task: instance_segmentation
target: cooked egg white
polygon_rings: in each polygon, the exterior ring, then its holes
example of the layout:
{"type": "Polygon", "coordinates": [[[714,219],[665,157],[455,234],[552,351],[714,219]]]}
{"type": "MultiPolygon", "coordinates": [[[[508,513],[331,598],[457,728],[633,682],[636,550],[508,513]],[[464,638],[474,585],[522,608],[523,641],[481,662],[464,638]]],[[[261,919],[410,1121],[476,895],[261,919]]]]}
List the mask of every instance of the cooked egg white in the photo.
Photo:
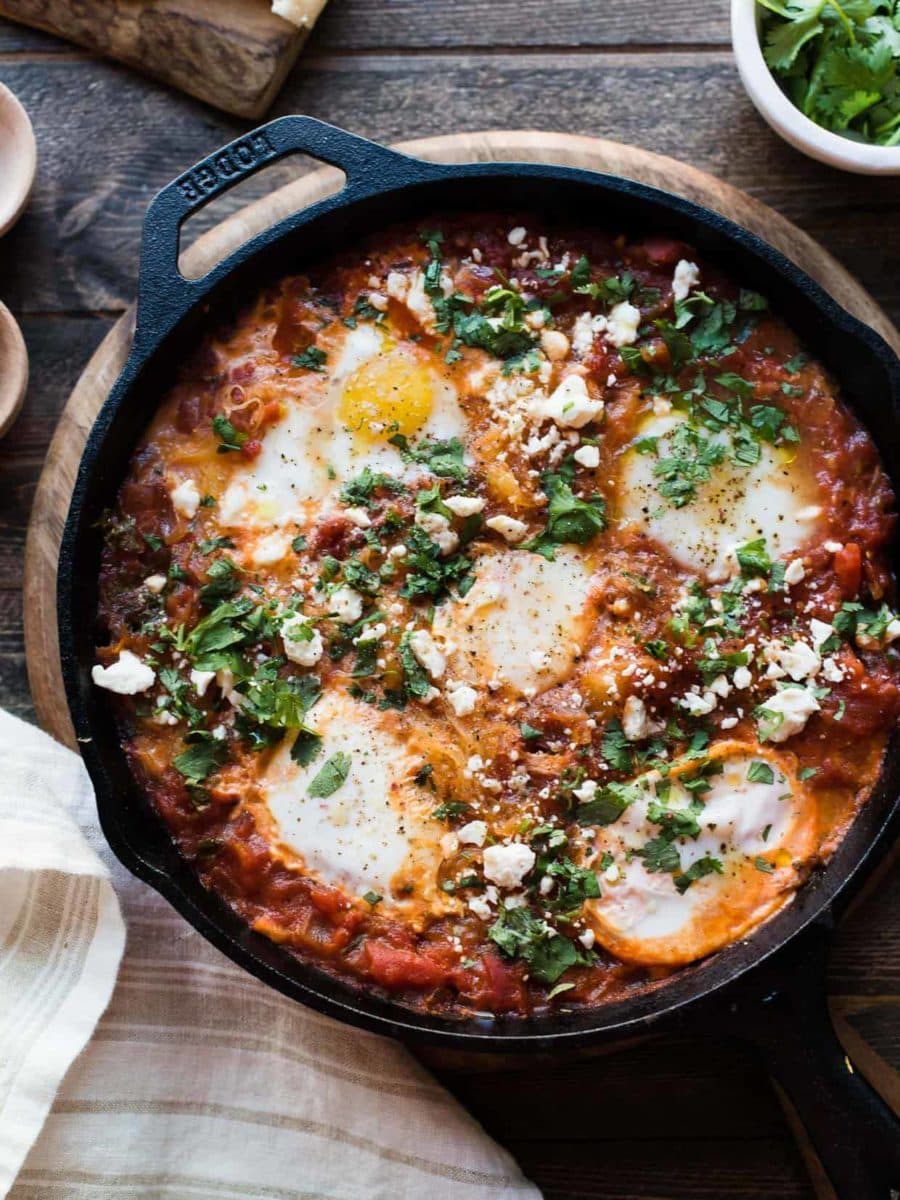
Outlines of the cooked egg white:
{"type": "Polygon", "coordinates": [[[311,721],[322,736],[321,751],[307,767],[291,760],[292,739],[285,740],[259,782],[258,822],[283,858],[328,883],[343,888],[358,898],[372,891],[383,897],[383,908],[401,905],[406,920],[415,920],[418,911],[441,912],[453,904],[437,886],[437,871],[441,860],[440,839],[446,829],[431,817],[433,797],[414,784],[413,777],[422,764],[422,754],[414,754],[397,728],[397,714],[380,712],[337,691],[326,693],[310,713],[311,721]],[[350,765],[346,780],[328,797],[309,796],[309,786],[327,762],[337,753],[349,755],[350,765]]]}
{"type": "MultiPolygon", "coordinates": [[[[793,447],[781,448],[762,443],[760,461],[750,469],[725,461],[711,468],[711,479],[697,484],[695,499],[678,508],[660,494],[654,468],[669,452],[671,434],[686,417],[681,412],[649,416],[639,428],[638,438],[658,438],[659,455],[629,449],[624,456],[619,495],[619,521],[636,527],[662,544],[681,565],[705,573],[712,580],[724,580],[738,571],[734,547],[763,536],[772,559],[787,557],[810,543],[823,532],[821,500],[816,482],[793,447]]],[[[726,435],[703,433],[714,441],[727,442],[726,435]]]]}
{"type": "Polygon", "coordinates": [[[534,695],[567,678],[589,633],[593,613],[589,600],[591,576],[583,557],[572,548],[558,548],[552,563],[529,551],[511,550],[482,555],[476,561],[476,582],[463,600],[438,607],[432,635],[445,651],[448,677],[485,687],[496,680],[520,694],[534,695]]]}
{"type": "Polygon", "coordinates": [[[260,455],[250,463],[235,458],[233,473],[219,504],[219,523],[231,529],[259,529],[305,521],[318,512],[326,501],[336,498],[342,484],[367,468],[401,477],[409,473],[397,448],[387,440],[398,432],[414,442],[422,438],[445,439],[465,436],[466,424],[454,387],[440,371],[440,363],[430,353],[411,342],[397,342],[375,325],[365,323],[336,335],[327,352],[327,365],[322,373],[308,372],[298,378],[296,395],[288,399],[288,415],[264,433],[260,455]]]}
{"type": "MultiPolygon", "coordinates": [[[[613,856],[613,867],[601,875],[602,896],[585,907],[598,943],[623,959],[639,963],[677,965],[694,961],[741,937],[776,910],[788,898],[800,880],[798,865],[809,859],[815,848],[815,804],[808,791],[794,774],[789,756],[736,742],[720,742],[710,753],[723,772],[712,776],[698,820],[702,829],[697,839],[685,838],[676,841],[683,872],[708,855],[722,862],[723,874],[708,873],[679,894],[672,873],[647,871],[643,858],[634,855],[662,830],[648,819],[649,804],[657,798],[658,774],[642,777],[642,797],[631,804],[617,822],[597,830],[596,848],[613,856]],[[772,781],[754,779],[750,764],[756,762],[771,767],[772,781]]],[[[697,765],[688,761],[672,768],[671,789],[664,802],[671,809],[688,808],[691,794],[680,783],[697,765]]]]}

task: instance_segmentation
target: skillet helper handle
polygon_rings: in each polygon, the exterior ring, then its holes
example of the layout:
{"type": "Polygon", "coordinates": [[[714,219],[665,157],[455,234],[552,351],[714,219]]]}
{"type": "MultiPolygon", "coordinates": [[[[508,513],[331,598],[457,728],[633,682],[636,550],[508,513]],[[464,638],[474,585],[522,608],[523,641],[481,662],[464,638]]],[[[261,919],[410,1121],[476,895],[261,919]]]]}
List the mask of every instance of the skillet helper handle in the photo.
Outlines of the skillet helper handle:
{"type": "Polygon", "coordinates": [[[754,996],[743,1015],[739,998],[730,1016],[740,1024],[736,1031],[753,1042],[762,1052],[768,1070],[796,1112],[837,1200],[890,1200],[900,1194],[900,1120],[853,1065],[838,1038],[829,1014],[825,992],[825,970],[828,935],[825,928],[814,926],[801,935],[801,956],[788,949],[789,958],[769,976],[774,986],[754,996]]]}
{"type": "MultiPolygon", "coordinates": [[[[342,170],[347,178],[342,194],[363,194],[375,184],[397,177],[404,182],[429,175],[428,165],[316,119],[299,115],[281,117],[244,135],[212,153],[163,188],[150,203],[144,222],[140,260],[136,339],[168,332],[191,304],[201,281],[185,279],[178,266],[180,228],[187,218],[238,183],[290,154],[303,153],[342,170]]],[[[217,273],[224,270],[237,252],[211,270],[217,273]]]]}

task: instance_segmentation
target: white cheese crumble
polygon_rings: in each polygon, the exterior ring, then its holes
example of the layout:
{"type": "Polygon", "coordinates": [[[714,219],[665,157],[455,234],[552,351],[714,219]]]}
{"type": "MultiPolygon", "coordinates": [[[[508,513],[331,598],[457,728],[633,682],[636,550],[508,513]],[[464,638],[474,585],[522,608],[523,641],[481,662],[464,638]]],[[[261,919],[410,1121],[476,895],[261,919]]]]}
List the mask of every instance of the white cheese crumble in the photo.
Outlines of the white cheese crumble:
{"type": "Polygon", "coordinates": [[[692,288],[698,284],[700,279],[699,269],[696,264],[686,260],[680,260],[677,264],[674,272],[672,284],[673,300],[680,301],[686,299],[692,288]]]}
{"type": "Polygon", "coordinates": [[[281,632],[285,654],[289,661],[301,666],[310,667],[319,662],[324,651],[324,643],[319,629],[312,629],[307,621],[299,617],[282,625],[281,632]]]}
{"type": "Polygon", "coordinates": [[[353,623],[361,618],[363,606],[363,597],[353,589],[344,585],[335,590],[329,601],[329,610],[341,621],[345,623],[353,623]]]}
{"type": "Polygon", "coordinates": [[[134,695],[147,690],[155,683],[155,671],[129,650],[122,650],[116,662],[107,667],[96,665],[92,668],[92,680],[97,686],[121,695],[134,695]]]}
{"type": "Polygon", "coordinates": [[[589,312],[583,312],[577,316],[573,325],[571,343],[572,350],[576,357],[582,358],[586,356],[592,348],[595,334],[603,331],[606,327],[606,318],[601,315],[595,316],[589,312]]]}
{"type": "Polygon", "coordinates": [[[588,469],[595,469],[599,466],[600,458],[599,447],[591,445],[582,445],[575,451],[573,456],[576,462],[588,469]]]}
{"type": "Polygon", "coordinates": [[[774,640],[766,645],[763,651],[764,657],[769,664],[767,674],[768,678],[781,678],[786,674],[797,683],[816,675],[821,665],[820,656],[812,647],[801,641],[792,642],[789,646],[774,640]]]}
{"type": "Polygon", "coordinates": [[[461,844],[467,844],[479,846],[483,846],[487,835],[487,826],[485,822],[481,820],[473,820],[460,828],[456,833],[461,844]]]}
{"type": "Polygon", "coordinates": [[[215,671],[209,671],[192,669],[190,673],[190,681],[198,696],[202,698],[205,694],[209,685],[215,678],[215,671]]]}
{"type": "Polygon", "coordinates": [[[624,301],[612,307],[607,322],[607,332],[608,340],[616,347],[633,344],[636,340],[640,321],[640,310],[628,302],[624,301]]]}
{"type": "Polygon", "coordinates": [[[449,520],[441,514],[418,510],[415,517],[415,523],[421,527],[438,546],[442,555],[446,556],[451,553],[457,548],[459,541],[457,534],[451,530],[449,520]]]}
{"type": "Polygon", "coordinates": [[[463,495],[445,497],[443,503],[456,517],[465,518],[483,511],[487,500],[479,497],[463,495]]]}
{"type": "Polygon", "coordinates": [[[170,498],[174,509],[177,514],[187,519],[192,519],[197,513],[200,503],[201,497],[196,485],[193,480],[184,480],[175,486],[170,492],[170,498]]]}
{"type": "Polygon", "coordinates": [[[259,540],[251,554],[251,560],[254,566],[267,566],[281,561],[287,552],[288,540],[281,534],[273,533],[259,540]]]}
{"type": "Polygon", "coordinates": [[[477,690],[462,683],[447,691],[446,700],[457,716],[466,716],[471,714],[475,709],[478,697],[477,690]]]}
{"type": "Polygon", "coordinates": [[[568,337],[559,330],[545,330],[540,336],[540,347],[550,361],[557,362],[564,360],[569,353],[570,345],[568,337]]]}
{"type": "Polygon", "coordinates": [[[820,709],[819,703],[810,691],[802,687],[787,687],[767,699],[761,708],[758,726],[761,739],[777,743],[781,743],[803,730],[810,716],[820,709]]]}
{"type": "Polygon", "coordinates": [[[427,630],[419,629],[411,633],[409,637],[409,646],[418,662],[432,679],[438,679],[443,675],[446,668],[446,658],[427,630]]]}
{"type": "Polygon", "coordinates": [[[527,231],[525,227],[521,226],[516,226],[508,232],[507,240],[510,245],[519,246],[523,244],[527,236],[527,231]]]}
{"type": "Polygon", "coordinates": [[[637,696],[631,695],[626,699],[623,712],[622,723],[623,733],[628,741],[637,741],[646,738],[657,728],[650,718],[643,700],[637,696]]]}
{"type": "Polygon", "coordinates": [[[784,579],[785,583],[791,586],[799,583],[804,579],[806,574],[804,565],[802,560],[798,559],[793,559],[785,570],[784,579]]]}
{"type": "Polygon", "coordinates": [[[528,531],[528,527],[525,523],[507,515],[498,515],[488,519],[485,523],[486,527],[500,534],[509,543],[517,543],[523,540],[528,531]]]}
{"type": "Polygon", "coordinates": [[[160,594],[165,587],[167,580],[165,575],[159,574],[148,576],[144,581],[144,585],[152,594],[160,594]]]}
{"type": "Polygon", "coordinates": [[[535,853],[527,846],[521,843],[512,843],[508,845],[501,844],[487,847],[483,853],[484,877],[500,887],[510,889],[518,887],[524,878],[533,867],[536,860],[535,853]]]}
{"type": "Polygon", "coordinates": [[[556,425],[567,428],[580,428],[602,415],[604,407],[603,399],[593,399],[588,392],[584,378],[578,374],[571,374],[565,377],[551,395],[537,394],[529,407],[529,411],[536,420],[552,420],[556,425]]]}
{"type": "Polygon", "coordinates": [[[817,652],[820,652],[822,646],[835,632],[833,626],[814,617],[810,622],[810,634],[812,639],[813,645],[817,652]]]}
{"type": "Polygon", "coordinates": [[[359,528],[369,528],[372,523],[369,515],[364,508],[358,507],[349,507],[345,509],[344,515],[352,524],[359,528]]]}

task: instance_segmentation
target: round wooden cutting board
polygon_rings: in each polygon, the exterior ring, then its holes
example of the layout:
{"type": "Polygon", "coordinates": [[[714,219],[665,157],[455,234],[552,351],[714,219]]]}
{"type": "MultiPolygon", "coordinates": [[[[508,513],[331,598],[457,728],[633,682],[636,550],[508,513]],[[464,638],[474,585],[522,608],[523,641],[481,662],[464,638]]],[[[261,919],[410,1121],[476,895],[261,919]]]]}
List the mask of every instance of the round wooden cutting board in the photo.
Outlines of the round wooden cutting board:
{"type": "MultiPolygon", "coordinates": [[[[504,161],[544,161],[627,177],[679,194],[723,214],[763,237],[820,282],[842,306],[879,331],[900,353],[900,335],[876,303],[853,277],[811,238],[767,206],[707,174],[663,156],[614,142],[564,134],[524,131],[491,131],[445,136],[401,143],[396,148],[412,155],[443,162],[504,161]]],[[[61,415],[37,489],[31,516],[25,555],[24,610],[27,667],[36,712],[41,725],[64,744],[75,746],[66,704],[59,664],[55,603],[59,545],[82,450],[93,421],[128,356],[134,315],[131,308],[110,331],[84,370],[61,415]]],[[[343,178],[333,168],[324,168],[302,177],[243,209],[199,238],[183,256],[182,268],[188,276],[200,277],[245,240],[286,216],[339,189],[343,178]]]]}

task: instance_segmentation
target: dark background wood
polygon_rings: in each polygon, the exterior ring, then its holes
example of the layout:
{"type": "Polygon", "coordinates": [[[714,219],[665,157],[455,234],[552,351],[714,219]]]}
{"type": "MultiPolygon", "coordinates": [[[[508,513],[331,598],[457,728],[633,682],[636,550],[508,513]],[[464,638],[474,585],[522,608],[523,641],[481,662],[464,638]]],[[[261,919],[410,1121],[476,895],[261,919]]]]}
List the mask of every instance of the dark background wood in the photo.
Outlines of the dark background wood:
{"type": "MultiPolygon", "coordinates": [[[[455,0],[332,0],[270,115],[303,111],[383,140],[492,127],[552,129],[611,137],[663,152],[712,172],[767,201],[818,239],[855,273],[896,322],[900,322],[900,179],[876,180],[839,174],[803,158],[769,133],[744,95],[728,47],[727,0],[684,0],[674,7],[654,0],[455,0]]],[[[40,159],[31,209],[0,246],[0,296],[21,320],[33,373],[24,411],[0,449],[0,705],[33,720],[25,673],[21,589],[24,536],[33,492],[56,416],[93,349],[133,297],[140,222],[149,197],[177,172],[248,126],[47,36],[0,20],[0,77],[24,102],[34,122],[40,159]]],[[[810,1200],[812,1191],[769,1082],[749,1052],[724,1041],[670,1036],[599,1058],[503,1068],[444,1067],[441,1077],[512,1152],[550,1200],[724,1200],[729,1197],[810,1200]]],[[[828,980],[833,1004],[884,1059],[900,1068],[900,883],[894,874],[838,932],[828,980]]],[[[300,160],[271,169],[192,220],[188,236],[307,166],[300,160]]]]}

